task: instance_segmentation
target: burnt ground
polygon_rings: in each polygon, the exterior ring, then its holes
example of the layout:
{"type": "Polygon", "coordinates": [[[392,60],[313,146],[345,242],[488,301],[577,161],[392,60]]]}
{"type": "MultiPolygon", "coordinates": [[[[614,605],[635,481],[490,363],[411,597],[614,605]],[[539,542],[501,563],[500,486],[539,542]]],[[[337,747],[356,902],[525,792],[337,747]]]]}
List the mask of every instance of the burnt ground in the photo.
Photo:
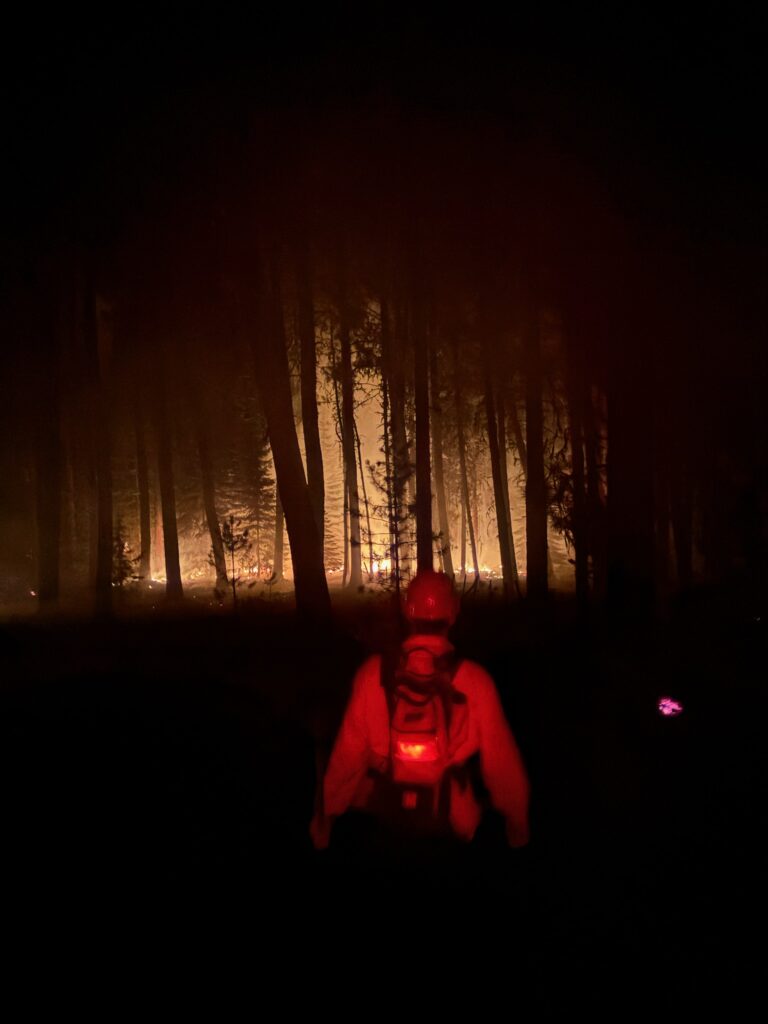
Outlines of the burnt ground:
{"type": "Polygon", "coordinates": [[[241,931],[263,951],[253,962],[266,971],[270,956],[292,962],[299,988],[305,970],[324,964],[343,979],[353,960],[421,976],[430,957],[467,981],[490,978],[544,1006],[585,992],[590,998],[618,990],[624,1010],[641,999],[710,997],[712,991],[741,992],[761,975],[765,860],[761,835],[765,796],[766,628],[755,602],[711,594],[675,611],[665,623],[634,629],[604,620],[579,623],[567,601],[538,616],[492,604],[468,606],[456,632],[458,647],[492,671],[528,766],[533,789],[531,846],[520,852],[504,848],[501,822],[490,812],[472,846],[418,863],[372,846],[364,821],[341,819],[328,853],[313,852],[306,833],[313,806],[317,757],[335,731],[356,662],[388,636],[385,620],[374,606],[341,609],[337,633],[317,635],[283,611],[216,618],[168,616],[93,624],[49,620],[5,625],[0,632],[4,918],[43,932],[73,918],[88,922],[92,938],[109,945],[137,933],[140,946],[185,938],[212,949],[241,931]],[[684,714],[665,720],[655,702],[666,693],[684,702],[684,714]]]}

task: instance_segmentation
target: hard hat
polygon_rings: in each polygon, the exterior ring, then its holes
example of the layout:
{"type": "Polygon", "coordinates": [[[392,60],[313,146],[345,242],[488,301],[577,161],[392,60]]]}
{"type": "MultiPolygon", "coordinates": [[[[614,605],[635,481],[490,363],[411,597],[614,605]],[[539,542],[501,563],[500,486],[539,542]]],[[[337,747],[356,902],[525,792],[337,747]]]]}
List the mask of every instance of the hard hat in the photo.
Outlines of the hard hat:
{"type": "Polygon", "coordinates": [[[407,620],[411,622],[415,620],[432,621],[446,621],[452,624],[457,618],[459,603],[451,578],[444,573],[425,569],[419,571],[409,584],[404,603],[404,613],[407,620]]]}

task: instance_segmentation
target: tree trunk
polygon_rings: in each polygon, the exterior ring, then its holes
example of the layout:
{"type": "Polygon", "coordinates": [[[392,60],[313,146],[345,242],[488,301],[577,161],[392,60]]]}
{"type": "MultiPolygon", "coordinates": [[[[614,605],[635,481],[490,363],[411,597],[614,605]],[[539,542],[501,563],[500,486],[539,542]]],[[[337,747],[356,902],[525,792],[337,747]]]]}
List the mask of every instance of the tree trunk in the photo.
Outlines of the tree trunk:
{"type": "Polygon", "coordinates": [[[342,586],[346,586],[349,581],[351,569],[350,550],[349,519],[349,497],[346,472],[344,472],[343,487],[343,554],[342,577],[342,586]]]}
{"type": "Polygon", "coordinates": [[[66,553],[64,557],[73,581],[77,579],[76,567],[79,561],[78,498],[79,497],[75,466],[76,455],[70,416],[70,425],[67,437],[63,439],[64,476],[65,480],[62,516],[65,523],[62,527],[62,535],[66,537],[66,553]]]}
{"type": "Polygon", "coordinates": [[[140,543],[139,575],[142,580],[149,580],[151,576],[151,521],[149,475],[141,404],[141,400],[137,394],[134,401],[138,493],[139,503],[140,543]]]}
{"type": "Polygon", "coordinates": [[[155,423],[158,457],[158,469],[161,501],[166,583],[165,596],[170,600],[180,599],[183,594],[179,555],[171,433],[168,418],[166,382],[162,348],[156,370],[155,423]]]}
{"type": "Polygon", "coordinates": [[[433,345],[430,355],[430,373],[432,416],[432,437],[435,485],[437,502],[438,518],[441,536],[441,548],[445,572],[450,576],[454,576],[451,542],[444,481],[443,458],[442,410],[441,406],[437,352],[436,345],[433,345]]]}
{"type": "Polygon", "coordinates": [[[196,382],[187,381],[187,391],[195,429],[201,475],[205,515],[211,541],[217,588],[226,588],[228,583],[226,567],[226,558],[216,506],[214,467],[210,452],[206,412],[197,396],[196,382]]]}
{"type": "MultiPolygon", "coordinates": [[[[164,544],[162,514],[162,502],[159,495],[159,471],[155,463],[154,486],[152,491],[154,498],[152,505],[153,531],[153,539],[151,553],[151,566],[154,561],[154,568],[151,568],[151,578],[156,579],[165,572],[164,553],[161,558],[160,551],[164,552],[164,544]]],[[[155,426],[155,436],[157,431],[155,426]]]]}
{"type": "Polygon", "coordinates": [[[39,405],[36,420],[36,508],[37,530],[37,595],[41,605],[51,605],[59,599],[60,581],[62,474],[62,444],[60,414],[59,358],[56,316],[50,310],[50,315],[41,315],[37,326],[41,336],[37,341],[40,348],[40,364],[37,375],[38,399],[39,405]]]}
{"type": "Polygon", "coordinates": [[[408,513],[405,495],[410,475],[409,457],[405,423],[405,391],[402,360],[399,355],[392,330],[388,304],[382,297],[381,304],[382,328],[382,367],[387,383],[392,444],[392,489],[396,544],[394,559],[396,567],[398,589],[404,564],[407,559],[407,552],[404,548],[403,530],[407,523],[408,513]]]}
{"type": "MultiPolygon", "coordinates": [[[[469,513],[471,517],[476,538],[478,557],[479,559],[479,553],[482,548],[482,542],[480,537],[479,522],[479,504],[477,484],[477,459],[475,458],[472,463],[471,468],[471,500],[469,508],[469,513]]],[[[480,567],[476,575],[479,581],[480,571],[480,567]]]]}
{"type": "Polygon", "coordinates": [[[527,595],[530,600],[541,600],[548,594],[547,506],[544,464],[541,357],[538,308],[533,307],[529,311],[525,334],[526,370],[526,449],[527,463],[526,486],[527,574],[527,595]]]}
{"type": "Polygon", "coordinates": [[[503,584],[505,597],[509,598],[518,585],[517,572],[514,562],[513,548],[510,549],[511,528],[509,522],[509,497],[505,491],[501,465],[501,455],[499,443],[499,437],[494,398],[494,391],[490,365],[490,357],[486,341],[484,356],[484,384],[487,427],[494,492],[499,547],[503,574],[503,584]]]}
{"type": "Polygon", "coordinates": [[[513,437],[520,461],[524,476],[527,476],[527,452],[517,408],[517,404],[513,396],[509,406],[509,411],[513,437]]]}
{"type": "Polygon", "coordinates": [[[573,501],[572,525],[574,549],[576,598],[579,604],[584,607],[589,597],[588,558],[589,548],[587,530],[587,496],[585,484],[583,410],[583,390],[580,364],[577,353],[578,339],[572,336],[567,339],[568,359],[568,405],[569,411],[573,501]]]}
{"type": "Polygon", "coordinates": [[[475,575],[475,582],[479,581],[480,571],[474,526],[471,511],[463,420],[462,396],[458,360],[457,344],[454,340],[452,351],[453,359],[454,392],[456,407],[457,435],[463,508],[465,512],[470,542],[470,547],[475,575]]]}
{"type": "Polygon", "coordinates": [[[298,325],[301,353],[301,408],[309,490],[318,530],[322,556],[324,544],[324,512],[325,492],[324,469],[318,417],[315,324],[313,300],[308,255],[305,244],[297,254],[296,267],[296,279],[298,310],[298,325]]]}
{"type": "Polygon", "coordinates": [[[360,524],[360,514],[355,447],[354,403],[354,377],[352,365],[350,330],[348,321],[346,288],[342,270],[340,274],[339,301],[339,331],[341,346],[342,422],[343,454],[349,504],[350,569],[349,587],[356,590],[362,583],[360,524]]]}
{"type": "MultiPolygon", "coordinates": [[[[406,509],[409,517],[414,518],[416,509],[416,435],[415,394],[413,402],[408,401],[408,397],[406,390],[406,383],[404,379],[405,422],[405,450],[407,471],[406,484],[406,509]]],[[[413,563],[412,544],[408,543],[406,560],[409,566],[409,572],[413,563]]]]}
{"type": "Polygon", "coordinates": [[[509,485],[508,450],[506,426],[507,422],[506,404],[504,396],[504,387],[500,383],[495,390],[497,419],[502,487],[507,500],[509,539],[510,550],[516,574],[518,572],[513,527],[513,516],[509,485]]]}
{"type": "Polygon", "coordinates": [[[261,575],[261,514],[260,511],[256,519],[256,570],[257,580],[261,575]]]}
{"type": "Polygon", "coordinates": [[[509,550],[512,561],[512,567],[514,572],[515,592],[520,597],[520,575],[517,563],[517,553],[515,546],[514,515],[509,490],[509,467],[507,461],[508,456],[507,437],[507,408],[504,399],[504,388],[500,385],[497,392],[498,396],[499,453],[502,476],[502,486],[507,503],[509,535],[509,550]]]}
{"type": "Polygon", "coordinates": [[[85,322],[90,344],[90,354],[93,371],[93,382],[95,433],[96,509],[96,569],[95,582],[97,607],[100,613],[110,613],[112,600],[113,550],[113,517],[112,486],[109,357],[109,341],[101,321],[99,301],[95,291],[89,290],[86,294],[87,309],[85,322]]]}
{"type": "Polygon", "coordinates": [[[283,505],[293,564],[297,609],[302,613],[323,621],[330,616],[331,608],[315,514],[305,476],[294,418],[281,298],[276,270],[273,266],[268,274],[262,271],[259,283],[262,294],[251,294],[258,313],[254,320],[259,326],[259,339],[251,337],[256,377],[265,413],[275,469],[276,482],[283,505]]]}
{"type": "Polygon", "coordinates": [[[417,565],[419,570],[432,569],[434,560],[433,548],[429,413],[428,338],[420,315],[415,318],[413,335],[414,355],[414,376],[416,431],[416,516],[417,538],[417,565]]]}
{"type": "Polygon", "coordinates": [[[390,579],[394,573],[397,584],[399,588],[399,540],[398,535],[399,529],[395,513],[394,492],[394,479],[391,447],[391,419],[389,411],[389,392],[386,373],[383,373],[382,388],[382,402],[383,436],[385,463],[385,484],[387,507],[389,539],[388,552],[390,563],[390,579]]]}
{"type": "Polygon", "coordinates": [[[463,489],[461,489],[461,520],[460,533],[461,537],[460,544],[460,569],[462,576],[466,576],[466,523],[467,517],[463,489]]]}
{"type": "Polygon", "coordinates": [[[284,577],[284,513],[282,503],[280,497],[279,487],[275,486],[275,524],[273,554],[273,574],[274,582],[278,583],[283,581],[284,577]]]}
{"type": "Polygon", "coordinates": [[[583,409],[585,416],[582,422],[585,442],[586,466],[586,526],[589,553],[592,563],[593,592],[597,599],[605,596],[607,581],[606,535],[606,516],[600,482],[601,448],[598,426],[596,422],[597,415],[591,396],[585,393],[583,409]]]}
{"type": "MultiPolygon", "coordinates": [[[[510,405],[510,416],[515,444],[522,467],[524,479],[527,479],[527,450],[518,414],[516,403],[514,397],[510,405]]],[[[551,552],[548,546],[547,553],[547,561],[548,577],[553,575],[553,567],[552,563],[551,552]]],[[[512,528],[512,521],[510,517],[510,528],[512,528]]],[[[512,542],[514,551],[514,540],[512,542]]]]}
{"type": "Polygon", "coordinates": [[[342,587],[346,585],[350,571],[348,518],[349,512],[349,499],[347,485],[347,476],[344,466],[343,417],[339,387],[339,376],[334,339],[331,334],[330,345],[331,364],[335,410],[336,414],[336,431],[341,450],[341,457],[343,482],[342,486],[343,494],[342,512],[343,544],[342,587]]]}
{"type": "Polygon", "coordinates": [[[373,538],[370,519],[370,508],[367,493],[367,488],[362,460],[361,443],[357,425],[355,422],[355,441],[357,460],[363,496],[363,503],[365,510],[368,545],[369,553],[368,575],[369,581],[372,577],[373,571],[373,538]]]}

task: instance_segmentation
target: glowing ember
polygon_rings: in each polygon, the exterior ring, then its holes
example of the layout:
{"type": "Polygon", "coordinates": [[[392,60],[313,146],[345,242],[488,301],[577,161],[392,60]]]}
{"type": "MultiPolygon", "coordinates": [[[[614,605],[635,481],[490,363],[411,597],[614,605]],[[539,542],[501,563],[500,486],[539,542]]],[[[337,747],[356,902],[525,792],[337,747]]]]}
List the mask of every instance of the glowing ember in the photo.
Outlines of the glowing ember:
{"type": "Polygon", "coordinates": [[[680,714],[683,710],[683,705],[679,702],[668,696],[665,696],[660,698],[657,704],[658,709],[661,714],[668,717],[680,714]]]}

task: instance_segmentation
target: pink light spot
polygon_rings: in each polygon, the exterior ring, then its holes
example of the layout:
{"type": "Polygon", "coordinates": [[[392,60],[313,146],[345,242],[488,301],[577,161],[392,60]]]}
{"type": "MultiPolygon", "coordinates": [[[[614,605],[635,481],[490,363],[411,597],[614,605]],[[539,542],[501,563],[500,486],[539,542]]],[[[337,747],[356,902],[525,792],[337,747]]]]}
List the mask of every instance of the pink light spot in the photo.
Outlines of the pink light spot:
{"type": "Polygon", "coordinates": [[[661,714],[668,717],[679,715],[683,710],[683,704],[668,696],[665,696],[660,698],[657,704],[658,709],[661,714]]]}

